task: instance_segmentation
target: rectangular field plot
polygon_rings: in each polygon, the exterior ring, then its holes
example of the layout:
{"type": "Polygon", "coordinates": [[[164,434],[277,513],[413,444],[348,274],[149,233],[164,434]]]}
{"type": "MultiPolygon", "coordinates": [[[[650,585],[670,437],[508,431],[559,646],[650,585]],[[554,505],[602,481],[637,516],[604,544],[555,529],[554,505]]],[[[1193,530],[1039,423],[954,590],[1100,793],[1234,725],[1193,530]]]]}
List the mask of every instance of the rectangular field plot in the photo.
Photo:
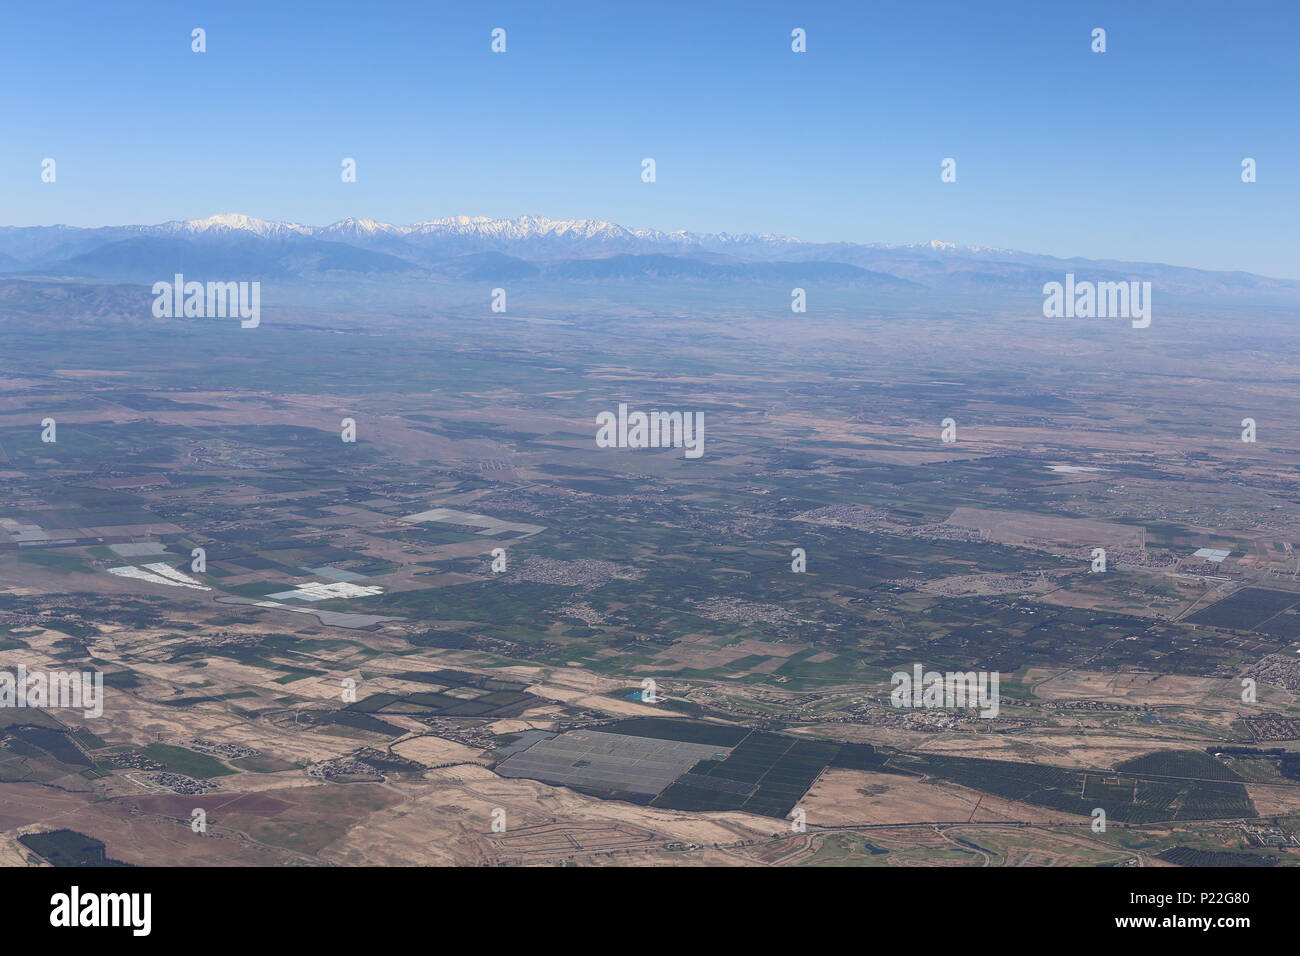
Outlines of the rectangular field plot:
{"type": "Polygon", "coordinates": [[[1246,630],[1257,629],[1266,621],[1300,602],[1300,594],[1262,588],[1248,587],[1192,615],[1187,619],[1189,623],[1246,630]]]}
{"type": "Polygon", "coordinates": [[[1206,754],[1181,751],[1144,757],[1117,765],[1112,774],[1008,761],[929,754],[910,754],[897,758],[898,765],[986,793],[1087,817],[1099,804],[1111,819],[1132,823],[1208,820],[1255,817],[1256,812],[1245,787],[1236,774],[1226,779],[1224,767],[1206,754]]]}
{"type": "Polygon", "coordinates": [[[837,757],[840,747],[837,743],[805,741],[769,733],[753,732],[723,760],[704,760],[662,793],[651,805],[658,807],[687,810],[741,810],[766,816],[785,817],[822,772],[837,757]]]}
{"type": "Polygon", "coordinates": [[[714,745],[615,734],[586,730],[575,730],[561,736],[538,742],[525,751],[510,756],[495,769],[498,774],[508,777],[525,777],[555,784],[646,795],[658,794],[674,780],[702,760],[727,751],[714,745]]]}
{"type": "Polygon", "coordinates": [[[829,765],[895,772],[885,766],[886,756],[868,745],[806,740],[731,726],[681,719],[650,717],[619,721],[596,730],[582,730],[539,741],[522,750],[515,747],[495,771],[505,777],[523,777],[578,788],[605,796],[640,802],[648,797],[651,806],[690,811],[738,810],[778,818],[785,817],[829,765]]]}

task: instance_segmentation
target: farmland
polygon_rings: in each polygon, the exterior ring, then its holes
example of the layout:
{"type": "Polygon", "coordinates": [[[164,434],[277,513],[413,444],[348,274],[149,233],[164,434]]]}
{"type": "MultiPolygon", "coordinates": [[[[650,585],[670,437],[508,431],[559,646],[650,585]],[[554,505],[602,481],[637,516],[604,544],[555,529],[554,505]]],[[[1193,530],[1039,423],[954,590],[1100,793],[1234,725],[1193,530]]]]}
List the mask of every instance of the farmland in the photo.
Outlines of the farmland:
{"type": "MultiPolygon", "coordinates": [[[[126,863],[149,863],[157,851],[114,844],[123,820],[136,820],[140,848],[172,833],[194,858],[365,863],[699,860],[720,864],[835,865],[1181,862],[1264,852],[1232,828],[1300,813],[1300,782],[1289,772],[1300,671],[1293,556],[1300,435],[1281,430],[1268,450],[1230,444],[1214,402],[1170,379],[1184,347],[1157,330],[1114,370],[1047,362],[1059,332],[1003,314],[951,368],[952,316],[898,330],[887,315],[834,316],[811,335],[757,312],[741,337],[720,314],[681,315],[672,326],[629,308],[616,328],[538,292],[538,312],[565,324],[494,325],[451,314],[433,325],[394,313],[363,333],[346,313],[285,313],[249,341],[205,325],[131,326],[128,336],[86,319],[74,330],[0,327],[7,355],[25,355],[0,392],[0,649],[3,666],[102,672],[109,722],[72,710],[34,711],[0,731],[0,789],[41,787],[92,808],[76,831],[126,863]],[[672,449],[603,449],[592,441],[594,415],[632,397],[641,407],[693,409],[709,419],[707,453],[693,460],[672,449]],[[998,713],[892,706],[891,675],[922,668],[1000,674],[998,713]],[[198,804],[228,841],[202,843],[186,822],[198,804]],[[1133,416],[1153,389],[1169,398],[1157,424],[1133,416]],[[937,422],[951,415],[963,424],[959,443],[941,442],[937,422]],[[1000,826],[1050,833],[1041,853],[1000,826]],[[1269,758],[1232,754],[1254,743],[1284,749],[1269,758]],[[57,443],[40,441],[46,414],[60,422],[57,443]],[[505,836],[490,829],[496,808],[511,820],[505,836]],[[1205,547],[1229,552],[1220,564],[1194,554],[1205,547]],[[1107,571],[1093,571],[1093,549],[1107,550],[1107,571]],[[355,421],[357,441],[340,440],[343,419],[355,421]],[[1090,829],[1099,808],[1112,830],[1090,829]]],[[[1254,374],[1249,401],[1286,422],[1282,380],[1254,374]]],[[[1213,325],[1189,314],[1181,334],[1214,348],[1213,325]]],[[[55,805],[14,827],[57,824],[55,805]]],[[[1267,851],[1290,864],[1292,846],[1267,851]]]]}

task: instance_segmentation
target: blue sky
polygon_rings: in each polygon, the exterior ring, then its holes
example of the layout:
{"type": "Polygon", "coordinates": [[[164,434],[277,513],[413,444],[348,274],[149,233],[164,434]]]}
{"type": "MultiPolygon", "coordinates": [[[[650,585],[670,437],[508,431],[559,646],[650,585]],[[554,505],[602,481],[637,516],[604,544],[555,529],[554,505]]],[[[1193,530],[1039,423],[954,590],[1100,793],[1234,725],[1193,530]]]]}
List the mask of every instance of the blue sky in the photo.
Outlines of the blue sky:
{"type": "Polygon", "coordinates": [[[321,225],[351,215],[403,223],[456,214],[600,219],[667,230],[768,232],[815,240],[907,242],[934,239],[1055,254],[1147,260],[1300,278],[1300,3],[1123,2],[635,3],[107,3],[9,4],[0,23],[0,225],[145,223],[231,212],[321,225]],[[1258,162],[1258,183],[1242,184],[1239,164],[1248,155],[1258,162]],[[342,157],[357,158],[358,182],[340,182],[342,157]],[[493,27],[507,29],[507,53],[489,52],[493,27]],[[792,28],[807,30],[808,53],[790,52],[792,28]],[[1107,29],[1107,53],[1090,52],[1092,28],[1107,29]],[[940,161],[957,160],[957,183],[940,183],[940,161]],[[193,27],[207,29],[207,53],[190,52],[193,27]],[[656,159],[658,182],[641,182],[641,158],[656,159]],[[57,160],[57,183],[39,181],[44,157],[57,160]]]}

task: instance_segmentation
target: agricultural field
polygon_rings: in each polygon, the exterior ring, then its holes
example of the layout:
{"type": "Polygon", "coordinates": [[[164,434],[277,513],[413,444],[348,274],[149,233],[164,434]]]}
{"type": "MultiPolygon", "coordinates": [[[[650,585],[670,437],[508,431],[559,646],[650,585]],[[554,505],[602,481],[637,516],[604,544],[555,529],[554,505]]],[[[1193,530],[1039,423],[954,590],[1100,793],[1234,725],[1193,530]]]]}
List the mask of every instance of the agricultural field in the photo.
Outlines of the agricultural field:
{"type": "MultiPolygon", "coordinates": [[[[717,313],[684,314],[666,331],[654,316],[629,308],[615,328],[540,291],[537,314],[565,324],[492,324],[453,314],[432,325],[395,312],[365,335],[341,312],[290,313],[259,331],[256,350],[208,326],[52,329],[0,328],[6,355],[26,355],[0,390],[0,668],[101,674],[105,721],[74,708],[5,711],[0,744],[0,819],[11,859],[94,859],[93,844],[21,842],[78,805],[77,839],[101,842],[106,859],[146,865],[173,836],[184,860],[296,863],[699,862],[722,865],[1180,865],[1261,855],[1242,829],[1299,815],[1300,589],[1293,576],[1300,433],[1264,454],[1212,433],[1221,411],[1203,392],[1169,380],[1180,346],[1155,338],[1113,369],[1041,363],[1031,380],[1017,355],[1056,355],[1050,330],[1003,315],[988,326],[986,345],[947,369],[950,315],[900,337],[886,314],[838,315],[809,335],[760,312],[742,338],[717,313]],[[594,415],[630,398],[648,408],[693,408],[709,419],[707,455],[597,447],[594,415]],[[893,676],[922,671],[998,674],[996,714],[965,706],[895,707],[893,676]],[[1168,396],[1159,423],[1133,418],[1147,388],[1168,396]],[[194,807],[204,806],[220,844],[187,829],[194,807]],[[938,439],[939,420],[969,422],[956,445],[938,439]],[[41,442],[41,418],[59,420],[58,442],[41,442]],[[1107,549],[1108,570],[1093,571],[1093,548],[1107,549]],[[505,833],[491,829],[495,808],[510,817],[505,833]],[[355,422],[356,442],[341,441],[342,420],[355,422]],[[1099,808],[1111,829],[1090,829],[1099,808]]],[[[1286,388],[1256,370],[1241,378],[1258,408],[1285,414],[1286,388]]],[[[1213,341],[1213,327],[1190,315],[1185,334],[1213,341]]],[[[1287,843],[1266,852],[1288,866],[1300,847],[1287,843]]]]}

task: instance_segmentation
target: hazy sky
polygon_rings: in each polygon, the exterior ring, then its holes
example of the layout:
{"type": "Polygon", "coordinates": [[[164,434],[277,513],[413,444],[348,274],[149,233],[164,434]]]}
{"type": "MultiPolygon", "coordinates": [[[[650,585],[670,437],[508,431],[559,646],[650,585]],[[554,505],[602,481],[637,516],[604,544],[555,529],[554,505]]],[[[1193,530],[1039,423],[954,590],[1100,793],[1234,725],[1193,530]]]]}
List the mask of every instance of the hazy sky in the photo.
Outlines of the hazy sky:
{"type": "Polygon", "coordinates": [[[663,2],[387,3],[94,3],[11,4],[0,16],[0,225],[149,223],[229,212],[321,225],[350,215],[404,223],[457,214],[607,219],[634,227],[783,234],[810,240],[907,242],[934,239],[1055,254],[1138,259],[1300,278],[1300,2],[1036,2],[680,3],[663,2]],[[340,182],[342,158],[357,159],[358,182],[340,182]],[[490,52],[492,28],[507,30],[507,53],[490,52]],[[207,30],[207,53],[191,53],[192,28],[207,30]],[[1092,28],[1106,29],[1107,53],[1090,52],[1092,28]],[[1242,158],[1258,161],[1258,182],[1241,182],[1242,158]],[[957,183],[939,182],[944,157],[957,161],[957,183]],[[790,52],[794,27],[807,30],[807,53],[790,52]],[[642,158],[657,162],[657,183],[641,182],[642,158]],[[39,179],[45,156],[57,160],[57,182],[39,179]]]}

